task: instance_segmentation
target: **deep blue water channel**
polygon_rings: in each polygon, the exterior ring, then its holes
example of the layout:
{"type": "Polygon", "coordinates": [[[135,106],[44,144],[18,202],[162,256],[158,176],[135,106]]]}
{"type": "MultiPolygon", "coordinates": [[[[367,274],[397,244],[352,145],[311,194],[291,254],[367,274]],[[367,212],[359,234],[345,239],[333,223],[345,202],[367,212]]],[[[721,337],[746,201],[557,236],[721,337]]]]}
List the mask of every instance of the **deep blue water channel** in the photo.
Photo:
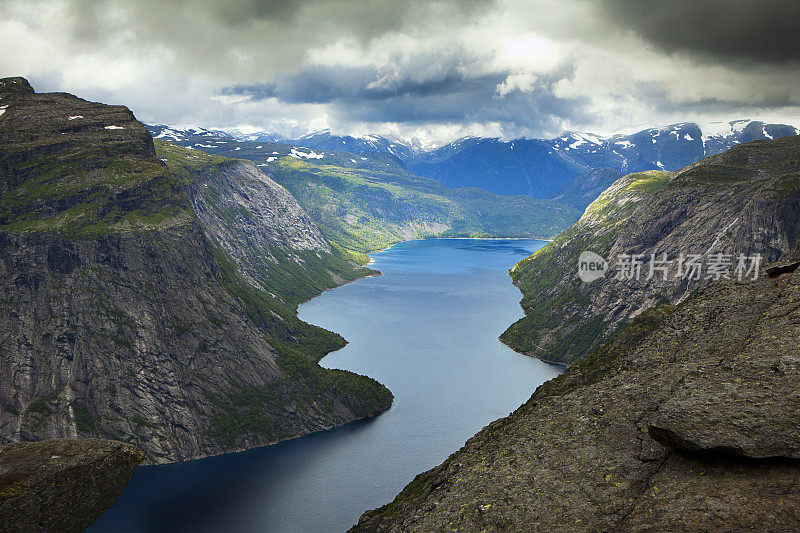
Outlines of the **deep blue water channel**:
{"type": "Polygon", "coordinates": [[[327,292],[300,306],[301,319],[342,334],[350,344],[321,360],[324,367],[345,369],[373,377],[387,386],[396,397],[392,408],[375,419],[254,450],[177,464],[140,467],[118,502],[91,527],[90,531],[148,531],[341,532],[353,525],[363,511],[388,503],[415,475],[440,463],[486,424],[509,413],[527,400],[537,386],[558,374],[557,368],[515,353],[496,340],[500,333],[523,314],[518,304],[521,293],[512,285],[506,270],[545,243],[534,240],[427,240],[402,243],[374,255],[374,266],[384,275],[358,281],[327,292]]]}

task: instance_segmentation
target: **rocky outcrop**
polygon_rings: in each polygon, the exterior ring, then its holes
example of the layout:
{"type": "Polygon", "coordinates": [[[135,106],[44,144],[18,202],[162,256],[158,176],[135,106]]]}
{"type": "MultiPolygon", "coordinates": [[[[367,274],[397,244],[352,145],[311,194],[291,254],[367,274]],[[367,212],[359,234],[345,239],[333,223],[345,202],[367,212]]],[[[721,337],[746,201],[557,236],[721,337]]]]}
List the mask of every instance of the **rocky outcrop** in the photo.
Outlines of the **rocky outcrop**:
{"type": "Polygon", "coordinates": [[[793,260],[779,261],[781,262],[774,263],[765,268],[765,273],[771,277],[777,277],[781,275],[781,274],[794,272],[796,270],[800,267],[800,260],[794,259],[793,260]]]}
{"type": "Polygon", "coordinates": [[[181,188],[181,179],[156,157],[151,136],[126,108],[86,102],[68,94],[0,93],[0,104],[9,106],[0,118],[0,373],[0,442],[10,442],[62,437],[103,437],[138,445],[151,463],[177,461],[272,443],[378,414],[392,403],[391,393],[372,379],[341,371],[327,371],[316,365],[320,356],[345,344],[340,336],[297,320],[293,307],[245,282],[224,251],[209,242],[181,188]]]}
{"type": "Polygon", "coordinates": [[[0,200],[0,232],[56,231],[74,237],[92,236],[96,234],[137,228],[146,229],[184,223],[193,218],[179,186],[156,157],[152,140],[147,131],[124,106],[112,106],[89,102],[65,93],[35,94],[27,82],[2,80],[2,87],[11,86],[11,91],[0,90],[0,200]]]}
{"type": "Polygon", "coordinates": [[[70,440],[66,439],[4,445],[0,446],[0,530],[8,533],[42,531],[77,532],[82,531],[111,506],[120,494],[144,456],[140,450],[121,443],[95,439],[70,440]]]}
{"type": "MultiPolygon", "coordinates": [[[[656,440],[673,448],[690,451],[723,452],[756,459],[780,458],[789,459],[800,459],[800,428],[796,422],[800,412],[800,396],[797,391],[800,374],[800,355],[793,352],[797,341],[795,327],[783,332],[779,327],[770,326],[776,336],[760,347],[749,346],[737,359],[732,358],[708,373],[691,373],[673,389],[671,397],[660,405],[656,414],[649,423],[648,432],[656,440]]],[[[775,320],[783,326],[786,322],[787,305],[768,310],[760,320],[775,320]]]]}
{"type": "Polygon", "coordinates": [[[34,93],[34,90],[26,79],[22,77],[11,77],[0,79],[0,92],[9,93],[13,93],[30,94],[34,93]]]}
{"type": "Polygon", "coordinates": [[[441,465],[415,478],[391,504],[365,514],[354,531],[714,531],[792,531],[800,528],[800,466],[798,462],[800,399],[796,391],[800,376],[796,347],[800,334],[800,272],[793,272],[777,278],[762,277],[755,282],[716,281],[676,306],[662,305],[642,314],[610,340],[557,378],[540,386],[527,403],[506,418],[490,424],[441,465]]]}
{"type": "MultiPolygon", "coordinates": [[[[222,242],[242,237],[232,235],[233,230],[241,224],[251,233],[255,233],[253,239],[260,244],[280,247],[294,251],[308,251],[330,253],[331,247],[319,229],[286,190],[266,176],[251,161],[234,160],[219,166],[216,172],[202,174],[191,183],[189,197],[200,219],[219,217],[224,208],[249,207],[248,213],[226,227],[219,223],[212,225],[221,235],[214,235],[215,240],[222,242]],[[216,193],[220,196],[219,201],[227,202],[219,209],[210,198],[216,193]],[[202,192],[210,187],[216,192],[209,195],[202,192]]],[[[207,227],[213,224],[203,224],[207,227]]]]}
{"type": "Polygon", "coordinates": [[[521,303],[526,315],[503,333],[500,339],[518,351],[563,364],[572,364],[609,337],[616,329],[647,309],[664,302],[678,302],[713,279],[705,269],[698,279],[678,276],[678,258],[697,254],[699,264],[707,264],[715,254],[727,255],[734,265],[741,254],[750,257],[760,254],[763,263],[777,260],[797,243],[797,229],[800,222],[800,185],[797,156],[800,151],[800,137],[792,136],[770,141],[755,141],[738,146],[723,154],[707,158],[676,173],[653,171],[625,176],[617,181],[587,208],[581,220],[550,244],[516,265],[510,274],[525,296],[521,303]],[[578,277],[578,257],[586,249],[607,258],[611,270],[601,279],[585,284],[578,277]],[[616,279],[619,258],[639,254],[641,259],[640,274],[637,278],[616,279]],[[665,255],[671,261],[666,278],[659,270],[649,275],[653,256],[661,260],[665,255]]]}

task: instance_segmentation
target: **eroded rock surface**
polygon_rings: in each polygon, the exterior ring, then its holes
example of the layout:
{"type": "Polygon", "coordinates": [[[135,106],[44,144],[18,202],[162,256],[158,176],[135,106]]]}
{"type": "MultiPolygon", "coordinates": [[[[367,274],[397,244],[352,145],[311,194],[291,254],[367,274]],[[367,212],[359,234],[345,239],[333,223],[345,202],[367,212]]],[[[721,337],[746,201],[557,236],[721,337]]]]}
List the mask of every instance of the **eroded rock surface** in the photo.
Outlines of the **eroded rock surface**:
{"type": "Polygon", "coordinates": [[[347,252],[329,242],[318,227],[288,191],[265,174],[249,161],[208,156],[199,152],[158,141],[158,152],[166,158],[169,168],[184,168],[184,189],[208,239],[231,259],[241,277],[253,286],[267,291],[288,306],[294,306],[330,288],[366,275],[375,275],[376,271],[358,266],[347,252]]]}
{"type": "Polygon", "coordinates": [[[145,456],[137,448],[117,442],[95,439],[66,439],[0,445],[0,530],[9,533],[43,531],[78,532],[85,529],[114,503],[145,456]]]}

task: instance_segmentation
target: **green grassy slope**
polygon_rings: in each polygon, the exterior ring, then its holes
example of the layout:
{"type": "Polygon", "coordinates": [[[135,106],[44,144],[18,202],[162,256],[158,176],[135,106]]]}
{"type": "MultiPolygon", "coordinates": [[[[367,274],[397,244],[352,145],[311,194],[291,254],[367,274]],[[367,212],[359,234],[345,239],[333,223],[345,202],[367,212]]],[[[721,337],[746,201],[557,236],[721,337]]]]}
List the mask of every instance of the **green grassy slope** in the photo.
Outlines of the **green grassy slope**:
{"type": "Polygon", "coordinates": [[[0,232],[56,231],[74,237],[99,235],[117,231],[154,229],[184,222],[191,218],[191,209],[167,169],[157,161],[125,153],[106,155],[88,139],[84,142],[56,144],[55,153],[40,153],[29,143],[7,143],[1,155],[10,160],[19,159],[12,172],[25,179],[10,180],[0,194],[0,232]]]}
{"type": "Polygon", "coordinates": [[[548,200],[536,200],[523,196],[503,196],[472,188],[449,189],[437,182],[411,174],[398,165],[380,169],[347,166],[308,161],[291,157],[283,157],[263,168],[267,173],[291,192],[331,239],[350,249],[365,252],[377,250],[402,240],[431,237],[525,237],[552,238],[578,217],[576,210],[548,200]]]}
{"type": "Polygon", "coordinates": [[[577,312],[592,304],[582,283],[571,269],[577,264],[580,252],[590,250],[604,257],[608,255],[622,225],[649,193],[653,192],[666,185],[673,172],[650,171],[624,176],[589,206],[581,220],[550,243],[516,264],[510,271],[513,280],[524,295],[520,303],[526,315],[513,324],[500,336],[500,340],[519,352],[533,354],[553,362],[565,362],[561,354],[586,353],[602,335],[604,328],[601,316],[585,317],[577,312]],[[538,344],[541,338],[560,328],[568,329],[571,334],[559,336],[543,351],[538,344]]]}

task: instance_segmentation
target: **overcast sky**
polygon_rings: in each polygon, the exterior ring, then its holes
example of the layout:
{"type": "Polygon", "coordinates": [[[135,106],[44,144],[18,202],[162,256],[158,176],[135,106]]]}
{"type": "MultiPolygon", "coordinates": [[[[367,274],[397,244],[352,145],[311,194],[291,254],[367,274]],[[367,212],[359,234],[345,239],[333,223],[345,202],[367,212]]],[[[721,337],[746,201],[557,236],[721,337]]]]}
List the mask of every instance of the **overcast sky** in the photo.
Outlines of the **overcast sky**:
{"type": "Polygon", "coordinates": [[[442,1],[392,0],[355,1],[335,0],[269,1],[245,0],[0,0],[0,76],[25,75],[38,91],[67,91],[88,99],[128,105],[141,121],[282,131],[329,128],[342,133],[386,133],[440,142],[464,135],[548,137],[567,130],[607,133],[688,120],[703,122],[749,118],[800,125],[800,41],[796,33],[800,15],[800,2],[760,0],[703,1],[573,0],[442,1]]]}

